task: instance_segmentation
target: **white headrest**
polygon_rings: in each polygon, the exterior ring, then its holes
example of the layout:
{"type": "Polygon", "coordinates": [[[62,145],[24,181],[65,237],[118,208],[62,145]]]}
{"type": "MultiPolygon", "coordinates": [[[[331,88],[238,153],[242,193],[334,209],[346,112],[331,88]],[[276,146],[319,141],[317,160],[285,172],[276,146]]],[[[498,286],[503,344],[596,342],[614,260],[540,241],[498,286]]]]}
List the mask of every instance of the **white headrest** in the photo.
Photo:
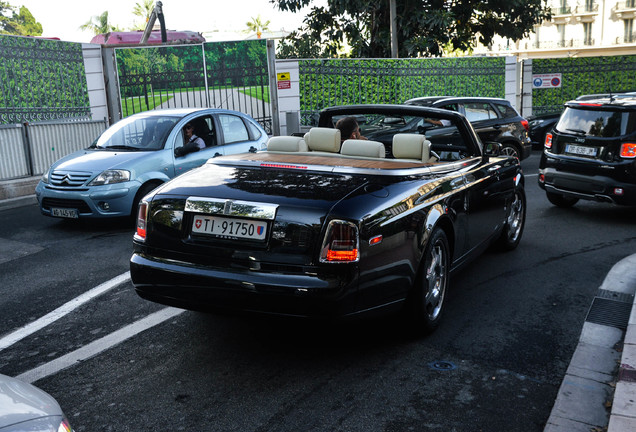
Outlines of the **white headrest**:
{"type": "Polygon", "coordinates": [[[361,156],[365,157],[384,158],[385,156],[385,146],[381,142],[365,140],[350,139],[343,141],[340,153],[344,155],[361,156]]]}
{"type": "Polygon", "coordinates": [[[430,141],[427,141],[424,135],[414,134],[397,134],[393,136],[392,149],[393,156],[397,159],[416,159],[424,162],[428,161],[430,153],[430,141]]]}
{"type": "Polygon", "coordinates": [[[308,147],[303,138],[299,137],[289,136],[277,136],[269,138],[267,145],[267,151],[294,152],[304,152],[308,151],[308,147]]]}
{"type": "Polygon", "coordinates": [[[305,134],[304,139],[311,151],[333,152],[337,154],[340,150],[341,140],[340,129],[315,127],[305,134]]]}

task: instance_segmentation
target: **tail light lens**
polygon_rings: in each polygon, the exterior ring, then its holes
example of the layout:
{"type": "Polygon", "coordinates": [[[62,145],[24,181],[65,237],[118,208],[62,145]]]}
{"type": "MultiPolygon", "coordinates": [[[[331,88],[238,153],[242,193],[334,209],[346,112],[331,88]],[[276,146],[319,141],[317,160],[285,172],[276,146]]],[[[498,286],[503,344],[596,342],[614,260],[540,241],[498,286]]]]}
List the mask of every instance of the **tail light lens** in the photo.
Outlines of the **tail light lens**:
{"type": "Polygon", "coordinates": [[[544,147],[547,149],[551,149],[552,145],[552,139],[553,137],[551,133],[547,133],[545,139],[544,147]]]}
{"type": "Polygon", "coordinates": [[[620,156],[623,158],[636,158],[636,143],[623,143],[621,147],[620,156]]]}
{"type": "Polygon", "coordinates": [[[350,222],[338,220],[334,220],[329,223],[323,244],[321,249],[320,262],[327,263],[340,262],[338,263],[355,262],[359,261],[359,238],[357,226],[350,222]]]}
{"type": "Polygon", "coordinates": [[[527,132],[529,132],[529,124],[528,120],[524,119],[523,120],[522,118],[521,123],[527,132]]]}
{"type": "Polygon", "coordinates": [[[142,201],[139,205],[138,210],[137,219],[136,232],[134,236],[136,240],[141,241],[145,241],[147,232],[146,230],[147,224],[147,219],[148,203],[142,201]]]}

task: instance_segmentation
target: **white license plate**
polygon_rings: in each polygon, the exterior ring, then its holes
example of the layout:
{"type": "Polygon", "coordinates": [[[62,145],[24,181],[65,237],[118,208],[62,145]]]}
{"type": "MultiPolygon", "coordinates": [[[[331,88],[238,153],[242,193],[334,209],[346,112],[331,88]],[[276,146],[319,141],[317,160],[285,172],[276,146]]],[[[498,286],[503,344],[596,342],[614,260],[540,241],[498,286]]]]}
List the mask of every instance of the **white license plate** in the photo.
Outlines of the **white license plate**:
{"type": "Polygon", "coordinates": [[[260,221],[244,219],[229,218],[214,216],[195,215],[193,220],[192,233],[213,235],[218,237],[234,239],[235,238],[255,240],[265,240],[267,232],[267,223],[264,221],[260,221]]]}
{"type": "Polygon", "coordinates": [[[567,145],[566,148],[566,152],[568,153],[587,156],[596,156],[597,154],[597,148],[588,147],[575,145],[567,145]]]}
{"type": "Polygon", "coordinates": [[[52,216],[66,218],[70,218],[77,219],[78,217],[78,210],[76,209],[64,208],[51,208],[51,210],[52,216]]]}

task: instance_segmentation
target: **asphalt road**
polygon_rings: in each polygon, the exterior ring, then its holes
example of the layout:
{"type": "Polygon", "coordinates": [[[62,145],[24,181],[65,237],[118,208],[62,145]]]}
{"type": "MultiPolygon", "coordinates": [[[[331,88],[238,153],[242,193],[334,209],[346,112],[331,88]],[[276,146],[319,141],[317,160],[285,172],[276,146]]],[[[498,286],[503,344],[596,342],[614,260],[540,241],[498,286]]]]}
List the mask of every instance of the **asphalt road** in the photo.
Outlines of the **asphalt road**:
{"type": "Polygon", "coordinates": [[[430,337],[410,340],[400,321],[390,318],[337,324],[218,316],[175,310],[149,324],[143,319],[165,308],[138,298],[127,280],[110,288],[65,314],[59,313],[32,333],[26,327],[75,298],[126,272],[131,251],[132,227],[125,222],[80,224],[42,217],[34,205],[0,212],[0,373],[12,376],[36,376],[35,384],[55,396],[78,432],[89,431],[426,431],[542,431],[573,352],[592,299],[611,266],[636,250],[636,209],[584,202],[569,210],[552,207],[536,184],[537,153],[523,162],[529,211],[524,236],[517,250],[507,253],[488,252],[452,279],[443,325],[430,337]],[[16,340],[3,347],[11,334],[16,340]]]}

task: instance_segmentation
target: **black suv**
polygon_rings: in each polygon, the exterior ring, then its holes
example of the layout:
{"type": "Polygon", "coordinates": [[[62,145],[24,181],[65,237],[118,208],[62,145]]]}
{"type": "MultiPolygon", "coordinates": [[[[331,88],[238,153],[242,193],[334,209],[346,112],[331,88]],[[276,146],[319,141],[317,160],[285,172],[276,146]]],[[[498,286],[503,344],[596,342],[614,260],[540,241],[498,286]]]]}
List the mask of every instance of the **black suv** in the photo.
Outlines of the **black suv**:
{"type": "Polygon", "coordinates": [[[636,205],[636,92],[626,93],[582,96],[565,104],[565,109],[553,130],[547,134],[539,169],[539,186],[544,189],[550,202],[561,207],[570,207],[580,199],[584,199],[626,205],[636,205]]]}
{"type": "Polygon", "coordinates": [[[432,97],[420,97],[407,100],[404,104],[426,106],[451,110],[459,112],[467,118],[481,139],[484,143],[492,141],[502,143],[502,153],[517,157],[521,160],[527,158],[531,153],[532,147],[528,132],[528,121],[520,116],[508,100],[497,98],[436,96],[432,97]]]}

